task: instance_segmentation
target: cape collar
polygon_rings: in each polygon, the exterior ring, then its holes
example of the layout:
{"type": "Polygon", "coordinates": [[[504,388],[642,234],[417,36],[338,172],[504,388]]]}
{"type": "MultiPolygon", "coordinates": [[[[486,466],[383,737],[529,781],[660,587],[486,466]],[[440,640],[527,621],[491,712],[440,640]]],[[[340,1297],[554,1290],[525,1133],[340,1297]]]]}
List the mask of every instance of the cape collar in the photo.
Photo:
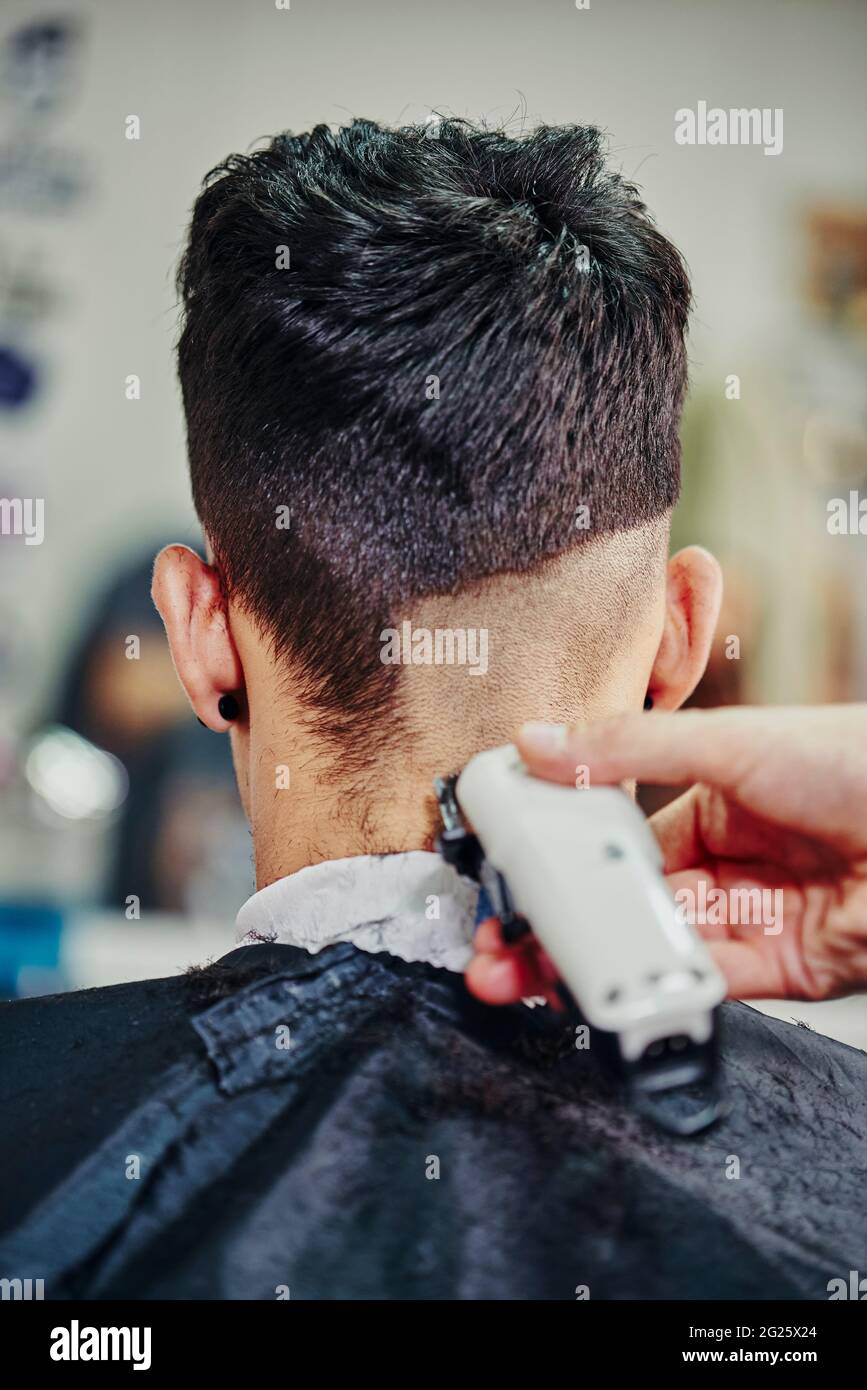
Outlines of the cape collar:
{"type": "Polygon", "coordinates": [[[250,944],[265,939],[299,947],[313,953],[337,942],[349,942],[365,952],[386,952],[408,962],[421,961],[456,972],[463,971],[469,961],[479,893],[478,885],[461,877],[434,852],[412,851],[393,855],[352,857],[311,865],[258,891],[241,908],[236,919],[240,944],[250,944]]]}

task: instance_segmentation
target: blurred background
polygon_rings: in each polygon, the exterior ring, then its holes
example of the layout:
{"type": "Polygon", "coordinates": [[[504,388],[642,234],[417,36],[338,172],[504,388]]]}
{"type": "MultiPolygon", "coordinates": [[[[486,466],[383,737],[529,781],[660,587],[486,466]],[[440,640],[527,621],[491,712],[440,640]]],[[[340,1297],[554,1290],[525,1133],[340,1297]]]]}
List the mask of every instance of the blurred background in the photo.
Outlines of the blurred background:
{"type": "Polygon", "coordinates": [[[660,225],[684,252],[693,276],[692,391],[684,425],[685,485],[674,541],[707,543],[723,561],[728,591],[710,671],[695,700],[703,704],[867,699],[867,514],[858,533],[858,501],[867,498],[867,197],[864,173],[866,7],[862,0],[655,0],[439,0],[185,0],[102,0],[54,6],[6,0],[0,24],[0,880],[0,997],[172,973],[231,946],[235,911],[253,889],[250,844],[231,779],[227,741],[199,728],[180,694],[148,592],[152,555],[170,539],[200,544],[187,484],[182,418],[172,359],[177,320],[173,274],[201,177],[222,158],[278,131],[365,116],[396,124],[444,112],[511,125],[586,121],[608,129],[614,163],[641,186],[660,225]],[[783,151],[676,144],[675,111],[697,105],[783,109],[783,151]],[[828,526],[832,500],[844,501],[848,526],[828,526]],[[43,535],[34,501],[44,500],[43,535]]]}

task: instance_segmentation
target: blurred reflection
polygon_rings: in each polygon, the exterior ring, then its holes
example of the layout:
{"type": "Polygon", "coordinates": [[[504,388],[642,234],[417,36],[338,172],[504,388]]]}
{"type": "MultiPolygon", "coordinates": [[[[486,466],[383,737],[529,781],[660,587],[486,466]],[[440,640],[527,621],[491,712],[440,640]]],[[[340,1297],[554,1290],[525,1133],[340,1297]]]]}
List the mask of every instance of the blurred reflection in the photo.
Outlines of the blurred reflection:
{"type": "Polygon", "coordinates": [[[8,940],[27,935],[35,945],[35,924],[43,912],[105,908],[117,914],[118,930],[154,911],[225,921],[254,888],[249,835],[236,791],[228,741],[200,727],[192,715],[172,667],[159,618],[149,596],[154,546],[110,582],[85,620],[71,652],[50,719],[19,747],[9,742],[0,761],[0,817],[3,821],[0,915],[0,956],[21,954],[8,940]]]}
{"type": "Polygon", "coordinates": [[[127,796],[128,778],[122,763],[63,726],[50,726],[33,740],[25,765],[25,777],[34,792],[54,814],[73,820],[96,819],[110,815],[122,805],[127,796]]]}
{"type": "Polygon", "coordinates": [[[143,560],[113,580],[96,606],[71,657],[58,708],[59,722],[117,759],[128,775],[128,788],[116,833],[114,854],[100,897],[103,904],[123,906],[133,894],[143,910],[225,913],[225,903],[240,902],[251,891],[250,840],[237,796],[228,741],[200,727],[194,718],[175,675],[161,624],[150,596],[152,559],[160,545],[154,545],[143,560]]]}
{"type": "Polygon", "coordinates": [[[131,768],[140,758],[147,740],[191,715],[174,672],[160,620],[150,596],[153,556],[159,548],[157,544],[142,559],[113,579],[95,604],[70,655],[57,706],[57,722],[112,753],[131,768]]]}
{"type": "Polygon", "coordinates": [[[105,901],[122,905],[131,893],[138,895],[142,908],[221,918],[230,913],[253,891],[250,835],[239,803],[227,740],[200,727],[184,705],[184,721],[142,738],[129,758],[130,788],[119,827],[114,867],[106,886],[105,901]]]}
{"type": "MultiPolygon", "coordinates": [[[[840,535],[828,523],[833,499],[867,498],[867,208],[818,204],[805,210],[802,226],[801,296],[793,301],[788,328],[763,343],[746,342],[732,363],[738,374],[695,383],[683,420],[683,494],[673,516],[672,549],[698,541],[708,546],[722,562],[725,587],[719,625],[706,672],[688,704],[700,707],[745,703],[791,704],[864,700],[867,696],[867,525],[840,535]]],[[[682,790],[643,786],[639,794],[643,808],[652,813],[682,790]]]]}

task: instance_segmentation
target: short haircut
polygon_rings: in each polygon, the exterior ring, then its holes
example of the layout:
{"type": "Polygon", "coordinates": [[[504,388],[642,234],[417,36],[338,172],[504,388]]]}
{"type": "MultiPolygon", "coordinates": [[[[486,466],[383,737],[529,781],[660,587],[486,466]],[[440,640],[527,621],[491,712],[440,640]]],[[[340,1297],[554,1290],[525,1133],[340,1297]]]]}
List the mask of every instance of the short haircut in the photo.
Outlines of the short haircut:
{"type": "Polygon", "coordinates": [[[263,150],[231,157],[208,175],[196,205],[178,280],[184,311],[179,357],[194,501],[228,589],[292,666],[302,695],[328,738],[369,742],[387,731],[399,669],[381,663],[379,633],[389,620],[422,596],[451,594],[497,574],[525,572],[589,539],[636,527],[669,512],[679,492],[679,419],[686,379],[685,336],[690,300],[689,278],[677,250],[655,227],[634,186],[606,167],[603,137],[594,127],[541,127],[518,137],[446,118],[430,125],[389,129],[369,121],[275,137],[263,150]]]}

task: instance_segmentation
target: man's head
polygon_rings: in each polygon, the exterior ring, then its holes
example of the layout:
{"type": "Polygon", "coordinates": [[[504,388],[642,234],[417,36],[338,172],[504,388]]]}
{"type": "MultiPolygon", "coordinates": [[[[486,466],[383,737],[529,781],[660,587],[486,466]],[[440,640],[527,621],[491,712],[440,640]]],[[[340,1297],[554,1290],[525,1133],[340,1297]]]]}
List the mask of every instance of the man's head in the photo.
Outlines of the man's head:
{"type": "Polygon", "coordinates": [[[215,703],[222,688],[244,695],[234,747],[247,804],[264,758],[279,765],[315,748],[319,785],[341,785],[363,823],[387,769],[441,770],[482,746],[507,740],[516,717],[574,717],[630,706],[655,679],[658,703],[677,704],[698,680],[712,630],[717,574],[708,556],[687,551],[665,586],[668,522],[679,484],[678,424],[686,377],[687,275],[676,249],[654,228],[634,188],[605,167],[601,138],[593,128],[541,128],[519,139],[454,121],[395,130],[358,120],[344,130],[277,137],[264,151],[232,158],[210,175],[196,205],[179,279],[185,314],[179,356],[194,497],[213,564],[172,548],[160,558],[155,589],[180,673],[201,718],[222,729],[215,703]]]}

